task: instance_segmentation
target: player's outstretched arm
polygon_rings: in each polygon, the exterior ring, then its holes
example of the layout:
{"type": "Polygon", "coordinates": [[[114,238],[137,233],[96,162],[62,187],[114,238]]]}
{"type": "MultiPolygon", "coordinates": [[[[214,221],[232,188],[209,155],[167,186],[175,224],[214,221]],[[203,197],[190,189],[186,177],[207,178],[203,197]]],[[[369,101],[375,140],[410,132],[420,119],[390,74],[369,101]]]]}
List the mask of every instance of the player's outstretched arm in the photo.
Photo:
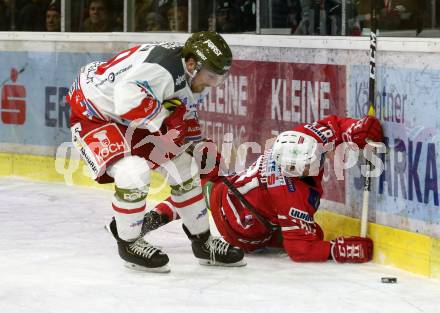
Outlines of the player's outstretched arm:
{"type": "Polygon", "coordinates": [[[328,260],[333,260],[339,263],[362,263],[370,261],[372,259],[373,251],[373,244],[372,239],[360,237],[339,237],[331,241],[326,241],[306,235],[303,239],[299,239],[299,235],[296,239],[288,239],[283,233],[285,250],[294,262],[324,262],[328,260]]]}
{"type": "Polygon", "coordinates": [[[298,205],[295,207],[290,207],[290,209],[279,212],[278,216],[283,238],[283,244],[286,251],[292,260],[296,262],[324,262],[328,260],[333,260],[339,263],[361,263],[370,261],[373,253],[373,243],[371,239],[359,237],[339,237],[331,241],[327,241],[323,240],[323,233],[321,228],[314,220],[312,211],[297,209],[298,205]]]}
{"type": "MultiPolygon", "coordinates": [[[[319,129],[323,127],[330,129],[334,136],[329,140],[334,140],[338,144],[342,142],[354,142],[360,149],[364,148],[368,141],[379,142],[383,142],[383,132],[379,120],[373,116],[366,116],[360,119],[356,119],[348,117],[339,117],[335,115],[331,115],[310,125],[316,126],[313,128],[319,129]]],[[[314,130],[311,126],[308,130],[314,130]]]]}
{"type": "Polygon", "coordinates": [[[369,141],[376,142],[383,142],[383,131],[381,125],[379,121],[376,117],[372,116],[366,116],[352,123],[348,123],[343,129],[342,138],[344,142],[352,142],[356,144],[362,150],[369,141]]]}

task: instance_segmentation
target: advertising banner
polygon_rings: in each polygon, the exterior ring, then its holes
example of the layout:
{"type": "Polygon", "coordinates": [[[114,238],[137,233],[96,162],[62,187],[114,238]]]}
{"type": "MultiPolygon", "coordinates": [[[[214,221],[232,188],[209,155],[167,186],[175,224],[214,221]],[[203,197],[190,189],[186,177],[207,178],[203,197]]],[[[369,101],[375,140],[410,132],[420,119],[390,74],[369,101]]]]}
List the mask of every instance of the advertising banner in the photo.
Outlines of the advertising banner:
{"type": "Polygon", "coordinates": [[[60,53],[52,52],[0,52],[0,92],[1,96],[0,109],[0,143],[47,146],[56,147],[63,142],[72,140],[69,128],[69,108],[65,101],[65,96],[77,73],[82,66],[94,60],[106,60],[111,54],[60,53]]]}
{"type": "MultiPolygon", "coordinates": [[[[381,121],[384,128],[385,138],[385,143],[389,151],[381,156],[384,166],[384,172],[375,180],[376,196],[376,222],[425,233],[440,235],[440,230],[433,225],[440,223],[439,193],[438,177],[440,142],[440,70],[416,69],[382,66],[377,71],[378,79],[376,89],[376,115],[381,121]]],[[[366,113],[368,104],[368,68],[364,66],[352,66],[350,78],[350,99],[349,114],[360,117],[366,113]]],[[[355,176],[353,185],[356,191],[360,191],[362,187],[360,178],[355,176]]],[[[359,206],[360,202],[353,191],[350,201],[355,206],[359,206]]]]}
{"type": "MultiPolygon", "coordinates": [[[[366,114],[368,105],[368,65],[358,65],[354,57],[345,63],[327,65],[325,59],[318,59],[323,64],[302,63],[298,61],[254,61],[248,56],[241,60],[235,60],[230,75],[222,86],[211,90],[201,108],[200,116],[204,133],[215,141],[221,150],[224,144],[232,144],[236,159],[234,164],[229,164],[232,171],[241,170],[266,149],[277,134],[300,123],[312,122],[330,114],[360,117],[366,114]]],[[[440,220],[438,175],[440,140],[440,70],[420,67],[408,68],[415,56],[409,52],[407,59],[400,55],[398,64],[377,65],[376,112],[384,128],[388,153],[380,155],[385,170],[374,180],[371,201],[370,219],[378,223],[430,235],[440,236],[440,220]]],[[[69,52],[65,45],[62,51],[44,52],[0,51],[0,145],[11,144],[26,146],[42,146],[56,148],[62,143],[71,141],[71,135],[68,127],[69,109],[63,98],[80,68],[91,61],[108,59],[115,53],[105,46],[101,53],[69,52]]],[[[341,205],[329,208],[345,215],[359,217],[363,184],[358,165],[350,171],[349,181],[337,180],[333,170],[334,164],[331,156],[326,163],[324,198],[341,205]]],[[[242,47],[239,55],[244,56],[255,50],[242,47]]],[[[337,58],[338,54],[346,55],[346,51],[332,51],[331,56],[337,58]]],[[[281,48],[265,47],[275,55],[281,48]]]]}
{"type": "MultiPolygon", "coordinates": [[[[344,115],[346,110],[345,66],[275,62],[244,61],[236,60],[233,65],[230,75],[223,86],[211,90],[204,103],[201,115],[204,133],[222,147],[224,133],[231,133],[235,149],[244,144],[248,149],[241,149],[241,154],[244,158],[236,170],[254,161],[267,147],[266,141],[282,131],[290,129],[297,124],[315,121],[329,114],[344,115]]],[[[64,98],[72,81],[80,67],[94,60],[106,60],[111,54],[56,53],[40,52],[27,53],[23,52],[1,52],[2,58],[10,61],[0,67],[0,77],[3,77],[0,135],[0,142],[7,143],[56,147],[63,142],[71,141],[68,127],[69,109],[64,98]]],[[[344,183],[327,176],[327,180],[332,181],[327,185],[329,199],[341,203],[345,201],[344,183]]]]}
{"type": "MultiPolygon", "coordinates": [[[[296,124],[313,122],[331,114],[340,115],[346,115],[346,75],[345,66],[324,64],[304,64],[281,62],[244,61],[236,60],[230,74],[224,85],[211,91],[202,108],[202,126],[207,136],[213,138],[216,143],[224,143],[223,133],[232,133],[235,148],[243,152],[238,146],[248,142],[249,149],[246,160],[247,164],[254,161],[257,157],[268,145],[267,140],[274,137],[280,132],[292,129],[296,124]]],[[[327,171],[325,199],[345,203],[344,181],[336,180],[332,171],[327,171]]]]}

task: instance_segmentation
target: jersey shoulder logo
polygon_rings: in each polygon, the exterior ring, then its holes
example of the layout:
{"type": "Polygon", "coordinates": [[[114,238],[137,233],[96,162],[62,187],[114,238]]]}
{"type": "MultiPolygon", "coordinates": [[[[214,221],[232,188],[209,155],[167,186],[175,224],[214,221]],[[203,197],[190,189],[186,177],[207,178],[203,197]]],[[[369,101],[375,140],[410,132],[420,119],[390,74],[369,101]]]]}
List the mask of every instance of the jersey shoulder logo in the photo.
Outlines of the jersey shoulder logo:
{"type": "Polygon", "coordinates": [[[185,80],[185,75],[180,75],[176,77],[175,81],[175,85],[176,87],[181,85],[184,84],[185,80]]]}
{"type": "Polygon", "coordinates": [[[154,95],[152,91],[151,87],[148,82],[149,81],[143,81],[137,80],[136,83],[136,85],[142,90],[140,91],[146,93],[144,94],[149,94],[154,95]]]}

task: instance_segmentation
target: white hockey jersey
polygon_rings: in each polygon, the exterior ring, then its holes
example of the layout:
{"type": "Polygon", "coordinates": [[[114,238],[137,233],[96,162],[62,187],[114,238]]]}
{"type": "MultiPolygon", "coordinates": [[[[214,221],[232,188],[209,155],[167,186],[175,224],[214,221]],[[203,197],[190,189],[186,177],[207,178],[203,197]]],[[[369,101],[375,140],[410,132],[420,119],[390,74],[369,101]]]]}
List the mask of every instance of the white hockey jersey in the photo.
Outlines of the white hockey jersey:
{"type": "Polygon", "coordinates": [[[83,67],[69,92],[70,97],[79,96],[82,101],[75,101],[80,106],[72,109],[76,114],[85,116],[90,119],[96,118],[100,120],[113,121],[126,125],[130,124],[135,119],[138,123],[140,128],[145,128],[152,132],[158,131],[163,121],[170,113],[161,105],[165,99],[178,98],[187,106],[187,113],[184,119],[197,118],[197,110],[208,90],[201,93],[193,93],[186,81],[184,63],[181,54],[182,46],[172,43],[160,43],[158,44],[143,44],[123,51],[106,62],[93,62],[83,67]]]}

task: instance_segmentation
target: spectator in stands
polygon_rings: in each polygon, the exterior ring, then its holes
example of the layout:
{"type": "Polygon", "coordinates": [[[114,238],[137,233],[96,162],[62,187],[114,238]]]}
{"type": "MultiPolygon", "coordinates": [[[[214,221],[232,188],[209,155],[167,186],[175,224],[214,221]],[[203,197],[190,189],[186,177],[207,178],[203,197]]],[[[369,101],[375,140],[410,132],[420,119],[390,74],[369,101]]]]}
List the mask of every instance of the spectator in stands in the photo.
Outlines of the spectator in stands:
{"type": "Polygon", "coordinates": [[[167,11],[167,15],[169,27],[169,30],[172,31],[177,32],[188,31],[188,10],[187,6],[179,5],[177,6],[171,6],[167,11]]]}
{"type": "Polygon", "coordinates": [[[241,14],[241,20],[243,31],[255,31],[256,29],[256,0],[240,0],[240,4],[239,6],[241,14]]]}
{"type": "MultiPolygon", "coordinates": [[[[16,23],[16,30],[23,31],[44,31],[45,29],[46,11],[49,1],[45,0],[31,0],[22,6],[19,12],[16,23]]],[[[18,5],[14,8],[18,11],[18,5]]]]}
{"type": "Polygon", "coordinates": [[[147,25],[146,27],[147,21],[147,15],[152,12],[152,7],[153,1],[151,0],[136,0],[135,2],[135,6],[134,10],[135,14],[135,31],[146,31],[147,25]]]}
{"type": "Polygon", "coordinates": [[[295,35],[319,35],[319,20],[320,18],[321,4],[319,0],[300,0],[301,4],[301,19],[299,24],[295,31],[295,35]]]}
{"type": "Polygon", "coordinates": [[[243,31],[242,27],[240,9],[237,3],[233,1],[229,0],[219,1],[216,10],[215,17],[211,15],[208,20],[208,27],[210,31],[216,31],[220,33],[232,33],[239,32],[243,31]]]}
{"type": "MultiPolygon", "coordinates": [[[[174,6],[184,6],[186,11],[187,12],[187,0],[136,0],[135,5],[135,30],[143,32],[144,31],[165,31],[170,29],[167,17],[168,15],[168,11],[174,6]]],[[[187,26],[187,13],[184,13],[184,22],[187,26]]],[[[174,19],[174,12],[170,12],[172,14],[174,19]]],[[[184,31],[188,30],[186,25],[184,31]]],[[[177,17],[183,16],[177,12],[180,15],[177,17]]],[[[176,26],[173,25],[173,30],[176,26]]]]}
{"type": "Polygon", "coordinates": [[[6,31],[10,30],[10,23],[7,17],[7,6],[4,0],[0,0],[0,31],[6,31]]]}
{"type": "MultiPolygon", "coordinates": [[[[417,7],[423,6],[423,2],[417,2],[409,0],[397,0],[393,1],[387,0],[377,1],[377,8],[378,26],[381,32],[393,30],[394,31],[399,30],[416,29],[417,25],[417,7]]],[[[371,26],[371,7],[370,2],[359,1],[355,1],[357,17],[356,18],[361,29],[368,30],[371,26]]]]}
{"type": "Polygon", "coordinates": [[[84,22],[82,31],[87,32],[104,32],[121,31],[120,26],[118,25],[113,17],[113,10],[111,2],[107,0],[91,0],[89,4],[88,12],[89,16],[84,22]]]}
{"type": "Polygon", "coordinates": [[[410,0],[398,0],[392,1],[388,0],[384,0],[384,5],[380,12],[380,20],[379,25],[381,29],[386,30],[401,30],[416,29],[416,18],[417,6],[422,6],[423,4],[410,0]]]}
{"type": "Polygon", "coordinates": [[[50,3],[46,12],[46,31],[55,32],[59,32],[61,29],[61,19],[60,2],[59,0],[55,0],[50,3]]]}
{"type": "Polygon", "coordinates": [[[356,0],[345,0],[345,32],[346,33],[342,34],[342,13],[343,3],[339,0],[325,0],[323,7],[324,11],[322,11],[320,18],[321,18],[320,25],[323,28],[321,32],[322,35],[329,35],[333,36],[340,35],[349,35],[356,36],[360,34],[360,29],[359,24],[356,19],[357,14],[356,5],[356,0]]]}
{"type": "Polygon", "coordinates": [[[167,22],[165,18],[160,14],[155,12],[151,12],[147,14],[145,19],[144,24],[139,31],[162,31],[167,30],[167,22]]]}
{"type": "MultiPolygon", "coordinates": [[[[298,35],[341,35],[342,21],[342,4],[340,0],[299,0],[301,15],[300,21],[294,33],[298,35]]],[[[345,3],[347,15],[354,10],[354,5],[352,0],[346,0],[345,3]]],[[[299,1],[290,1],[294,3],[299,1]]]]}

